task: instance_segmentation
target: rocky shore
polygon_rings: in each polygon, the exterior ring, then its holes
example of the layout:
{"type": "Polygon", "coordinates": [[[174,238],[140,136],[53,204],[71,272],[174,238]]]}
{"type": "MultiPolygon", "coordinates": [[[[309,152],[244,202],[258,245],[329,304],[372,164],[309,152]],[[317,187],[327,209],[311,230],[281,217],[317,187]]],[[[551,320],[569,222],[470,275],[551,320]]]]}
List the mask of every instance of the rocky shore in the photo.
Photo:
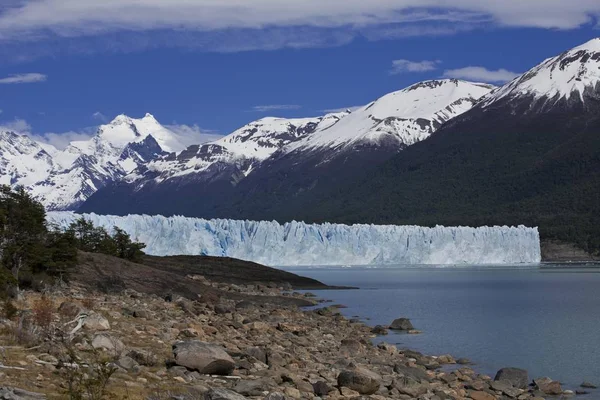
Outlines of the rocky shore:
{"type": "MultiPolygon", "coordinates": [[[[58,399],[62,398],[178,400],[305,399],[421,399],[433,400],[456,399],[490,400],[499,399],[538,400],[549,396],[574,394],[563,390],[559,383],[547,378],[530,380],[526,371],[513,368],[503,369],[494,377],[482,375],[448,355],[430,356],[407,350],[398,350],[394,345],[383,343],[372,345],[374,334],[384,335],[388,327],[371,328],[361,322],[344,318],[335,307],[320,307],[311,295],[293,292],[290,284],[279,282],[256,284],[240,284],[210,280],[201,275],[188,275],[180,278],[203,289],[190,298],[165,290],[161,293],[133,289],[129,280],[122,281],[126,287],[114,291],[94,289],[81,281],[42,294],[30,292],[15,304],[14,317],[0,319],[0,399],[58,399]],[[298,306],[316,304],[315,309],[305,310],[298,306]]],[[[409,320],[400,319],[391,324],[395,329],[414,330],[409,320]]],[[[593,390],[593,384],[588,384],[587,390],[593,390]]]]}

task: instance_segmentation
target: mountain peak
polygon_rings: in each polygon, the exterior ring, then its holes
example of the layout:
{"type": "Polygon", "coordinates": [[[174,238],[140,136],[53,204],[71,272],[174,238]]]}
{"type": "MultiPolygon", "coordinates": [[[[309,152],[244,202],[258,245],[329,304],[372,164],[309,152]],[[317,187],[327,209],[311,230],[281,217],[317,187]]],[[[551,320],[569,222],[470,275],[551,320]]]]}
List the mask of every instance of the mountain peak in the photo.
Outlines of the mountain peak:
{"type": "Polygon", "coordinates": [[[574,48],[569,51],[577,51],[584,50],[594,52],[600,52],[600,37],[596,38],[594,38],[583,44],[574,48]]]}
{"type": "Polygon", "coordinates": [[[524,74],[505,85],[485,98],[481,104],[486,107],[502,99],[525,97],[533,99],[544,107],[549,107],[561,101],[585,103],[585,98],[590,95],[597,96],[597,92],[600,92],[600,38],[596,38],[562,53],[557,56],[547,59],[524,74]]]}

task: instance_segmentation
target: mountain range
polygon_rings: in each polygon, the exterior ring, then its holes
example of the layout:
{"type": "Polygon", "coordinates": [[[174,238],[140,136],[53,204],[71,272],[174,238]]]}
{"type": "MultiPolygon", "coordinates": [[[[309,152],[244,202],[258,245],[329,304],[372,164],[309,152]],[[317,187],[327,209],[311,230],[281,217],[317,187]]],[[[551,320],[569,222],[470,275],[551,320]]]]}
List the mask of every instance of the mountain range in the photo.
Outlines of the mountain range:
{"type": "Polygon", "coordinates": [[[253,122],[216,141],[185,147],[181,138],[161,125],[149,114],[140,120],[122,116],[101,127],[90,141],[74,142],[61,151],[12,132],[1,132],[0,171],[2,183],[24,185],[50,209],[122,215],[136,213],[285,221],[300,219],[309,222],[365,222],[393,224],[452,225],[521,224],[540,226],[541,236],[574,242],[587,250],[600,248],[600,39],[595,39],[547,60],[499,88],[489,85],[448,79],[425,81],[386,95],[356,110],[300,119],[266,118],[253,122]]]}

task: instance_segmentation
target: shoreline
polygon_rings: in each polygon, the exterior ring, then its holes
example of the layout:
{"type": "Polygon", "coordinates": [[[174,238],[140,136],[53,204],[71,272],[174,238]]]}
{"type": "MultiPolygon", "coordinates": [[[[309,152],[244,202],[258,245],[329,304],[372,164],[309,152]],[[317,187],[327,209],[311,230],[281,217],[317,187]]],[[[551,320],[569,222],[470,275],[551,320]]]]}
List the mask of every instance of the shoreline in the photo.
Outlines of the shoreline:
{"type": "MultiPolygon", "coordinates": [[[[26,316],[42,303],[52,308],[54,329],[59,329],[85,310],[86,321],[72,340],[77,359],[73,364],[101,365],[92,356],[98,354],[116,369],[106,387],[108,398],[159,400],[176,396],[181,399],[271,400],[294,399],[371,399],[488,400],[503,399],[507,396],[521,400],[539,400],[547,395],[522,385],[518,380],[496,381],[466,365],[461,365],[450,355],[431,356],[383,342],[375,345],[372,340],[377,337],[368,323],[347,318],[340,313],[339,306],[327,305],[326,292],[315,301],[314,295],[295,293],[285,284],[236,284],[212,281],[202,276],[183,276],[181,285],[198,284],[194,298],[166,295],[171,292],[141,292],[130,287],[101,292],[82,284],[81,279],[55,293],[50,292],[43,298],[40,293],[26,292],[23,302],[17,304],[20,314],[26,316]],[[299,307],[308,303],[314,304],[314,309],[306,310],[299,307]]],[[[5,369],[0,369],[0,380],[20,389],[45,394],[49,400],[66,391],[64,359],[69,355],[62,350],[62,342],[56,338],[40,337],[38,343],[13,343],[10,336],[0,334],[0,345],[5,347],[5,369]]],[[[0,320],[4,333],[19,327],[10,321],[0,320]]],[[[134,277],[130,284],[139,284],[134,277]]]]}

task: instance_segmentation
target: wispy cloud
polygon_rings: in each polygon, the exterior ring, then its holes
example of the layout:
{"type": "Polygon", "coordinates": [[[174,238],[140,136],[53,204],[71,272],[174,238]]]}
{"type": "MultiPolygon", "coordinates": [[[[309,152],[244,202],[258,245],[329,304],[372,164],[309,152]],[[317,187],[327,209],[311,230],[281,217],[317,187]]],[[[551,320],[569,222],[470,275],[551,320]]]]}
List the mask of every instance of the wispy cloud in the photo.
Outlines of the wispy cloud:
{"type": "Polygon", "coordinates": [[[348,111],[353,112],[365,106],[363,105],[359,105],[361,106],[354,106],[337,108],[325,109],[321,110],[322,112],[329,113],[337,113],[344,112],[348,111]]]}
{"type": "Polygon", "coordinates": [[[180,142],[186,146],[197,144],[201,144],[218,140],[224,136],[214,131],[201,128],[197,125],[175,124],[165,125],[165,127],[173,132],[177,135],[180,142]]]}
{"type": "Polygon", "coordinates": [[[482,27],[528,27],[552,29],[572,29],[597,22],[600,14],[600,2],[589,0],[566,1],[562,0],[505,0],[501,2],[474,0],[447,1],[437,0],[316,0],[291,1],[271,0],[149,0],[145,1],[133,0],[11,0],[10,6],[0,6],[0,45],[9,46],[14,59],[25,59],[37,53],[51,55],[65,51],[89,52],[106,51],[133,51],[146,48],[182,46],[211,51],[238,51],[242,50],[336,46],[362,36],[372,40],[403,36],[454,34],[458,31],[482,27]],[[23,49],[22,43],[28,43],[30,48],[23,49]]]}
{"type": "Polygon", "coordinates": [[[258,112],[269,112],[273,111],[290,110],[297,110],[302,108],[303,107],[299,105],[283,104],[275,104],[273,105],[260,105],[252,107],[251,111],[258,112]]]}
{"type": "Polygon", "coordinates": [[[108,117],[107,117],[102,113],[99,111],[96,112],[92,114],[92,116],[93,119],[103,122],[107,122],[108,121],[108,117]]]}
{"type": "Polygon", "coordinates": [[[11,131],[22,134],[28,134],[31,130],[31,126],[25,119],[16,118],[13,120],[0,123],[0,130],[11,131]]]}
{"type": "Polygon", "coordinates": [[[519,74],[505,69],[489,70],[487,68],[478,66],[469,66],[464,68],[445,70],[443,76],[447,78],[453,78],[494,83],[504,83],[516,78],[519,74]]]}
{"type": "Polygon", "coordinates": [[[393,75],[405,73],[414,73],[432,71],[437,69],[437,65],[441,62],[439,60],[431,61],[426,60],[417,62],[404,59],[400,59],[392,61],[392,67],[389,73],[393,75]]]}
{"type": "Polygon", "coordinates": [[[0,79],[0,84],[18,84],[31,83],[42,82],[47,80],[47,75],[39,73],[26,73],[22,74],[16,74],[0,79]]]}

